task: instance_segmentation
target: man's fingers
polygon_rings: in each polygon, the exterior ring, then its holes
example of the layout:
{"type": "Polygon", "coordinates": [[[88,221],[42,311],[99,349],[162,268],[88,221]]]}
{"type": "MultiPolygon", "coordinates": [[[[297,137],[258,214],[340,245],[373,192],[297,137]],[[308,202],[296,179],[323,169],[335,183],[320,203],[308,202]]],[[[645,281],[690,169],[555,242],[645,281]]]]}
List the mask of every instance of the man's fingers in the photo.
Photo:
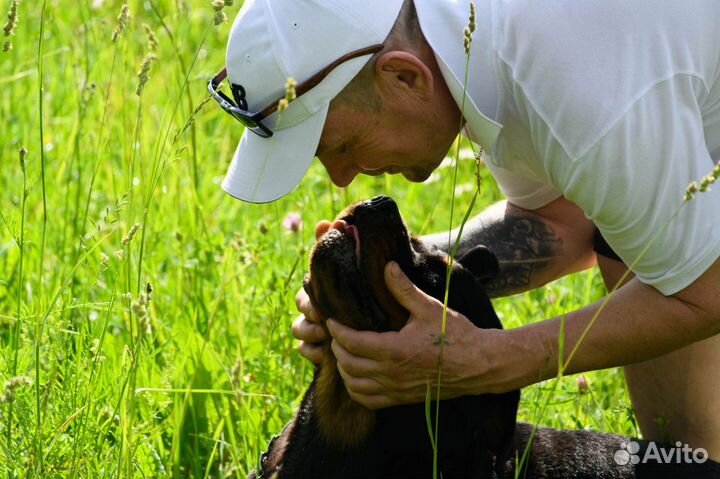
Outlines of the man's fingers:
{"type": "Polygon", "coordinates": [[[292,323],[291,333],[295,338],[304,342],[315,343],[319,343],[323,342],[329,338],[327,330],[320,324],[310,321],[304,316],[300,316],[292,323]]]}
{"type": "Polygon", "coordinates": [[[309,343],[305,342],[301,342],[300,346],[297,348],[302,356],[309,360],[314,364],[318,365],[323,361],[324,353],[322,346],[316,345],[309,343]]]}
{"type": "Polygon", "coordinates": [[[391,344],[394,338],[395,332],[389,332],[379,333],[371,331],[358,331],[346,326],[339,322],[328,318],[327,327],[332,337],[336,341],[349,352],[355,355],[378,360],[388,358],[388,344],[391,344]]]}
{"type": "Polygon", "coordinates": [[[386,285],[391,293],[399,303],[403,306],[413,315],[426,311],[432,302],[428,300],[428,296],[413,284],[404,273],[396,262],[392,261],[386,265],[384,273],[386,285]]]}
{"type": "Polygon", "coordinates": [[[338,368],[349,375],[354,376],[361,376],[366,377],[372,375],[377,369],[378,363],[376,360],[354,355],[344,347],[336,340],[332,340],[331,346],[333,353],[337,360],[338,368]]]}

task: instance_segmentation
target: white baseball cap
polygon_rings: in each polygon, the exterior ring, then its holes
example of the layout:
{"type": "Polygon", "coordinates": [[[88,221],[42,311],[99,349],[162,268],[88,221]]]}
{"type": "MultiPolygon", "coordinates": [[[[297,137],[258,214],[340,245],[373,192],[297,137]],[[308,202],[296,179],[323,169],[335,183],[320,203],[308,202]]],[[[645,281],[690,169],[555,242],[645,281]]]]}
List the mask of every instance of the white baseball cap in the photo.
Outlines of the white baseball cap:
{"type": "MultiPolygon", "coordinates": [[[[380,50],[399,13],[404,0],[246,0],[233,24],[229,37],[226,56],[226,74],[235,98],[234,114],[249,118],[256,112],[275,111],[261,120],[265,138],[247,128],[237,148],[222,186],[227,193],[241,200],[256,203],[272,202],[292,191],[305,174],[315,155],[331,100],[354,78],[375,52],[380,50]],[[292,77],[298,84],[297,98],[281,114],[273,107],[285,94],[286,80],[292,77]],[[322,78],[316,85],[308,80],[322,78]]],[[[224,76],[222,71],[211,83],[212,92],[224,76]]],[[[224,101],[215,95],[226,110],[233,109],[228,101],[224,101]]]]}

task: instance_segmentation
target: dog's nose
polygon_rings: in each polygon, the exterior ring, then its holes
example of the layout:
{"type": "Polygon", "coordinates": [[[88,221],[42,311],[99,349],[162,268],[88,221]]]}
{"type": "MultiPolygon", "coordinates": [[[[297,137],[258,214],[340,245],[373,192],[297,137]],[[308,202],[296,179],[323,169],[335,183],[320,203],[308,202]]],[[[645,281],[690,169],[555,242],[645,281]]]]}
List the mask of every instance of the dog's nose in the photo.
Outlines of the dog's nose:
{"type": "Polygon", "coordinates": [[[379,208],[390,205],[394,205],[395,203],[393,199],[387,196],[379,196],[367,201],[367,206],[371,208],[379,208]]]}

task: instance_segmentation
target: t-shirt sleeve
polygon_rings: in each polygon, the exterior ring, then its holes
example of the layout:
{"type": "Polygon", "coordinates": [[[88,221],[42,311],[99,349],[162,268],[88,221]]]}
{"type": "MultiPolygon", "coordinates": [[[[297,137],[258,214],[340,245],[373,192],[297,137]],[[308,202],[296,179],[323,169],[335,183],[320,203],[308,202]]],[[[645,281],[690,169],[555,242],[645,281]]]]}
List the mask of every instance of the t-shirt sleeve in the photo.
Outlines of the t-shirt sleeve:
{"type": "Polygon", "coordinates": [[[495,179],[499,187],[509,202],[524,209],[533,210],[542,207],[561,196],[561,193],[551,185],[546,182],[540,182],[510,171],[492,163],[488,160],[485,164],[495,179]]]}
{"type": "Polygon", "coordinates": [[[701,110],[697,98],[701,96],[702,82],[690,76],[677,76],[654,86],[633,104],[631,108],[581,157],[564,163],[564,167],[553,172],[565,197],[577,204],[598,227],[606,240],[642,282],[653,286],[667,296],[686,288],[720,257],[720,183],[686,203],[683,199],[688,185],[711,172],[714,166],[705,140],[701,110]]]}

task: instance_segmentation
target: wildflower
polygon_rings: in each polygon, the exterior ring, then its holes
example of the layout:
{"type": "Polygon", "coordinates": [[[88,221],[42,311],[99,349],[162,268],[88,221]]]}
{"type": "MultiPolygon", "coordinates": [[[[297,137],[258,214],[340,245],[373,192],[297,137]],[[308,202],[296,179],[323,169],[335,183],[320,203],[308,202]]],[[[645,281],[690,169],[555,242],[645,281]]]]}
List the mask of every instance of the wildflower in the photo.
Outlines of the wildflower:
{"type": "Polygon", "coordinates": [[[113,253],[113,256],[117,259],[121,261],[125,258],[125,254],[124,250],[118,250],[113,253]]]}
{"type": "Polygon", "coordinates": [[[224,0],[224,6],[228,6],[228,7],[233,5],[234,1],[235,0],[224,0]]]}
{"type": "Polygon", "coordinates": [[[147,24],[143,23],[142,26],[146,34],[148,43],[148,50],[152,52],[156,50],[158,45],[158,41],[156,36],[153,31],[147,24]]]}
{"type": "Polygon", "coordinates": [[[692,200],[695,195],[698,192],[699,188],[697,182],[693,181],[688,185],[688,186],[685,194],[684,201],[688,201],[692,200]]]}
{"type": "Polygon", "coordinates": [[[300,215],[295,213],[289,213],[283,221],[283,227],[289,231],[293,233],[297,233],[302,225],[302,221],[300,215]]]}
{"type": "Polygon", "coordinates": [[[136,90],[136,95],[141,96],[145,85],[149,79],[149,74],[150,68],[152,64],[157,58],[154,54],[150,53],[151,54],[146,55],[142,62],[140,70],[138,72],[138,84],[136,90]]]}
{"type": "Polygon", "coordinates": [[[122,246],[125,246],[130,243],[136,234],[140,227],[140,223],[135,223],[128,232],[126,236],[122,239],[122,246]]]}
{"type": "Polygon", "coordinates": [[[225,4],[223,0],[213,0],[212,2],[212,6],[216,12],[218,12],[222,10],[225,6],[225,4]]]}
{"type": "Polygon", "coordinates": [[[116,42],[119,37],[127,28],[129,24],[131,17],[129,7],[126,2],[122,7],[120,13],[118,17],[118,22],[117,26],[112,35],[112,43],[116,42]]]}
{"type": "Polygon", "coordinates": [[[587,378],[582,374],[578,376],[577,381],[578,392],[581,394],[584,394],[590,391],[590,380],[587,378]]]}
{"type": "Polygon", "coordinates": [[[289,104],[288,100],[285,98],[283,98],[279,100],[277,109],[278,111],[279,112],[283,112],[288,108],[289,104]]]}
{"type": "Polygon", "coordinates": [[[0,398],[0,403],[7,403],[13,401],[15,398],[15,394],[16,390],[24,386],[32,384],[32,379],[28,377],[24,376],[16,376],[6,381],[4,387],[4,394],[0,398]]]}
{"type": "Polygon", "coordinates": [[[19,154],[21,170],[24,172],[26,171],[26,157],[28,153],[27,149],[23,147],[22,146],[19,150],[19,154]]]}

